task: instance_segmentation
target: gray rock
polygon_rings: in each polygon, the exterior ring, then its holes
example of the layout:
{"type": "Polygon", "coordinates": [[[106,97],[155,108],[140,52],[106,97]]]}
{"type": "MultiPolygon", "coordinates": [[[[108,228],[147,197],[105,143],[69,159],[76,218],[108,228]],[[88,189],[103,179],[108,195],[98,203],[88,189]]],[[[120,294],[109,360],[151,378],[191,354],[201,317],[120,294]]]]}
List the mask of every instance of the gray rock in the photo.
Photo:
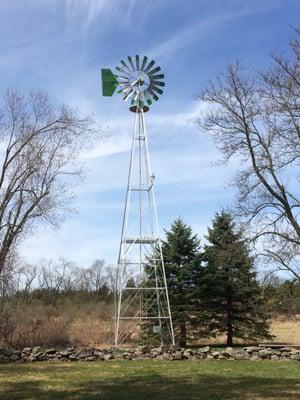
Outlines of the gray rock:
{"type": "Polygon", "coordinates": [[[141,346],[139,349],[142,354],[148,353],[150,350],[148,346],[146,344],[145,346],[141,346]]]}
{"type": "Polygon", "coordinates": [[[262,348],[263,347],[253,346],[248,346],[250,347],[245,347],[244,350],[251,354],[254,352],[259,352],[262,348]]]}
{"type": "Polygon", "coordinates": [[[40,346],[34,346],[32,349],[32,354],[36,354],[40,352],[41,348],[40,346]]]}
{"type": "Polygon", "coordinates": [[[96,359],[96,357],[94,356],[88,356],[90,357],[86,357],[85,360],[86,361],[95,361],[96,359]]]}
{"type": "Polygon", "coordinates": [[[280,358],[280,360],[287,361],[291,360],[290,359],[290,357],[288,356],[281,355],[280,358]]]}
{"type": "Polygon", "coordinates": [[[266,349],[259,350],[258,354],[259,354],[260,357],[265,359],[266,357],[266,359],[270,359],[273,354],[273,350],[270,348],[264,348],[266,349]]]}
{"type": "Polygon", "coordinates": [[[54,354],[55,354],[57,353],[57,349],[51,348],[45,350],[45,354],[49,355],[54,354]]]}
{"type": "Polygon", "coordinates": [[[32,348],[28,347],[25,347],[24,349],[23,347],[22,354],[27,355],[31,354],[32,348]]]}
{"type": "Polygon", "coordinates": [[[189,360],[195,361],[199,359],[198,358],[196,355],[190,355],[188,359],[189,360]]]}
{"type": "Polygon", "coordinates": [[[280,351],[283,352],[291,352],[292,350],[292,348],[290,347],[284,347],[280,348],[280,351]]]}
{"type": "Polygon", "coordinates": [[[274,354],[272,356],[271,354],[271,359],[272,361],[276,361],[280,359],[280,357],[278,355],[274,354]]]}
{"type": "MultiPolygon", "coordinates": [[[[114,354],[112,359],[118,360],[122,360],[123,358],[123,354],[121,353],[116,353],[118,354],[114,354]]],[[[145,354],[138,356],[142,359],[146,359],[151,357],[148,354],[148,356],[145,354]]]]}
{"type": "Polygon", "coordinates": [[[33,362],[37,361],[37,357],[33,354],[31,354],[27,357],[27,361],[29,362],[33,362]]]}
{"type": "Polygon", "coordinates": [[[300,361],[300,354],[298,353],[296,354],[292,354],[290,355],[290,359],[297,361],[300,361]]]}
{"type": "Polygon", "coordinates": [[[173,359],[172,355],[166,352],[165,351],[162,355],[162,359],[167,360],[172,360],[173,359]]]}
{"type": "Polygon", "coordinates": [[[51,360],[56,358],[58,356],[55,354],[45,354],[47,358],[47,359],[51,360]]]}
{"type": "Polygon", "coordinates": [[[93,356],[93,351],[91,350],[83,349],[85,350],[80,350],[77,354],[77,355],[80,359],[84,359],[84,358],[93,356]]]}
{"type": "Polygon", "coordinates": [[[12,354],[14,354],[20,356],[21,356],[21,351],[15,349],[11,349],[12,354]]]}
{"type": "Polygon", "coordinates": [[[154,348],[150,350],[150,354],[154,354],[159,355],[157,354],[162,354],[162,350],[161,347],[156,347],[158,348],[154,348]]]}
{"type": "Polygon", "coordinates": [[[215,360],[216,359],[219,358],[220,354],[220,352],[218,351],[213,351],[211,354],[215,360]]]}
{"type": "Polygon", "coordinates": [[[13,349],[1,348],[0,349],[0,354],[5,355],[3,356],[9,357],[13,354],[15,353],[11,350],[13,349]]]}
{"type": "Polygon", "coordinates": [[[298,349],[292,348],[291,350],[291,354],[300,354],[300,349],[298,349]]]}
{"type": "Polygon", "coordinates": [[[174,360],[180,360],[184,358],[184,353],[181,351],[176,351],[174,355],[174,360]]]}
{"type": "Polygon", "coordinates": [[[185,350],[182,354],[182,358],[186,359],[190,359],[189,358],[192,354],[190,352],[186,351],[185,350]]]}
{"type": "Polygon", "coordinates": [[[227,347],[226,349],[220,352],[220,355],[222,355],[222,357],[227,358],[231,357],[234,352],[234,351],[231,347],[227,347]]]}
{"type": "Polygon", "coordinates": [[[36,353],[35,356],[39,361],[42,361],[47,360],[47,355],[43,352],[38,352],[40,353],[36,353]]]}
{"type": "Polygon", "coordinates": [[[76,355],[75,354],[71,354],[69,357],[69,360],[72,361],[77,361],[78,359],[76,355]]]}
{"type": "Polygon", "coordinates": [[[105,361],[112,360],[114,359],[114,355],[112,354],[105,354],[104,353],[103,358],[105,361]]]}
{"type": "Polygon", "coordinates": [[[198,351],[200,353],[209,353],[210,349],[210,346],[204,346],[206,347],[199,348],[198,351]]]}
{"type": "Polygon", "coordinates": [[[9,357],[9,361],[14,362],[18,360],[19,360],[20,357],[16,354],[13,354],[9,357]]]}
{"type": "Polygon", "coordinates": [[[249,360],[250,358],[249,354],[247,352],[237,351],[232,354],[232,357],[236,360],[249,360]]]}
{"type": "Polygon", "coordinates": [[[0,354],[0,363],[4,363],[9,361],[9,359],[5,356],[2,354],[0,354]]]}
{"type": "Polygon", "coordinates": [[[98,358],[99,359],[103,359],[103,352],[99,350],[94,350],[94,356],[98,358]]]}
{"type": "Polygon", "coordinates": [[[64,350],[69,353],[73,353],[75,351],[74,347],[68,347],[64,350]]]}
{"type": "Polygon", "coordinates": [[[60,351],[59,354],[60,355],[65,358],[69,358],[67,357],[73,353],[70,353],[66,350],[62,350],[64,351],[60,351]]]}

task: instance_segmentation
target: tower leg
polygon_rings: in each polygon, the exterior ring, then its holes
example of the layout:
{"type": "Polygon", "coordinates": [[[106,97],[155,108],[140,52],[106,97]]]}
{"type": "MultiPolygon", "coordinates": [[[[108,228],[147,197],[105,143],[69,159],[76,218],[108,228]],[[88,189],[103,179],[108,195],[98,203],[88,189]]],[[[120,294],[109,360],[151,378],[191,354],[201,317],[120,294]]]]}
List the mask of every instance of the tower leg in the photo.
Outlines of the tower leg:
{"type": "Polygon", "coordinates": [[[154,176],[151,169],[147,136],[143,109],[139,108],[135,114],[135,121],[132,142],[128,179],[118,263],[118,275],[116,292],[115,323],[115,346],[121,345],[126,340],[138,340],[145,343],[145,333],[149,342],[149,335],[162,344],[174,345],[174,335],[165,269],[160,238],[157,212],[154,189],[154,176]],[[152,328],[152,334],[148,333],[152,328]]]}

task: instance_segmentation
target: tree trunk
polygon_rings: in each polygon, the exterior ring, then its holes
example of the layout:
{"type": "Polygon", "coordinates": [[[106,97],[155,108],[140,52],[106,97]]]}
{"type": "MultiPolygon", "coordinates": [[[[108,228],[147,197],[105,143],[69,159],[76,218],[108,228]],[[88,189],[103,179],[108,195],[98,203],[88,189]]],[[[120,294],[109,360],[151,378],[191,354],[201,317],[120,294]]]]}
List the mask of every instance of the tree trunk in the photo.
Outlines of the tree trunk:
{"type": "Polygon", "coordinates": [[[232,316],[232,301],[231,299],[227,299],[227,342],[227,346],[231,347],[233,344],[233,335],[232,316]]]}
{"type": "Polygon", "coordinates": [[[180,323],[180,332],[179,345],[182,347],[186,347],[187,336],[186,323],[184,322],[182,323],[180,323]]]}

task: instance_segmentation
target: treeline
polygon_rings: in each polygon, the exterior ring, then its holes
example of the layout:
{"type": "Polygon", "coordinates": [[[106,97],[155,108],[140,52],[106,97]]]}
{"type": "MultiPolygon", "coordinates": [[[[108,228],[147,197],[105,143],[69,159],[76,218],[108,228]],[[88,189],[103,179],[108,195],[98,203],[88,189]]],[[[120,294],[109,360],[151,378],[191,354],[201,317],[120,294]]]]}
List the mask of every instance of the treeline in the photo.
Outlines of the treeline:
{"type": "MultiPolygon", "coordinates": [[[[177,343],[183,346],[197,341],[202,338],[212,338],[225,335],[227,344],[232,345],[237,339],[252,341],[261,338],[270,338],[269,323],[272,318],[285,317],[292,318],[300,314],[300,282],[287,280],[271,274],[258,278],[254,262],[245,233],[236,226],[231,215],[223,211],[216,215],[202,246],[197,235],[193,233],[192,229],[180,219],[175,220],[166,234],[166,238],[162,243],[173,321],[177,343]]],[[[0,342],[6,345],[17,347],[39,343],[50,345],[78,344],[83,345],[94,343],[110,344],[112,332],[116,271],[114,267],[107,266],[103,260],[97,260],[88,268],[80,268],[70,261],[60,260],[57,264],[50,261],[42,261],[37,265],[15,265],[2,276],[0,288],[0,342]]],[[[137,285],[132,278],[130,284],[137,285]]]]}
{"type": "Polygon", "coordinates": [[[73,344],[87,345],[93,343],[108,343],[110,339],[111,324],[113,308],[115,269],[105,265],[104,261],[98,259],[88,268],[80,268],[73,263],[65,260],[61,260],[56,264],[50,261],[41,261],[39,265],[16,265],[4,274],[0,283],[0,343],[17,348],[34,345],[39,343],[50,346],[73,344]]]}

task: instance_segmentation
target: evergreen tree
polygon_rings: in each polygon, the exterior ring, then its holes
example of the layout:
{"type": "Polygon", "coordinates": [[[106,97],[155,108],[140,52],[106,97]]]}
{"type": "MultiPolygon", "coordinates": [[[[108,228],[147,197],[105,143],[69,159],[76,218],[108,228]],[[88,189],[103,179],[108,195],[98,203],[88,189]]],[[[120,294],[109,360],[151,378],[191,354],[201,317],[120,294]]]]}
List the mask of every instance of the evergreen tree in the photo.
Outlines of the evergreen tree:
{"type": "Polygon", "coordinates": [[[264,306],[263,292],[259,285],[247,244],[243,237],[242,232],[237,231],[231,215],[223,211],[215,216],[212,227],[208,229],[207,239],[209,243],[204,248],[203,258],[205,275],[202,279],[202,302],[205,333],[220,334],[226,334],[228,347],[233,344],[233,338],[251,339],[262,337],[269,337],[267,319],[264,306]]]}
{"type": "Polygon", "coordinates": [[[198,313],[197,308],[197,288],[196,281],[201,269],[199,250],[200,252],[200,242],[197,236],[193,234],[191,227],[184,223],[180,218],[173,222],[169,231],[166,231],[166,240],[162,241],[162,250],[163,254],[170,301],[173,324],[176,341],[180,346],[185,347],[188,337],[188,333],[193,332],[193,327],[197,326],[198,313]]]}

